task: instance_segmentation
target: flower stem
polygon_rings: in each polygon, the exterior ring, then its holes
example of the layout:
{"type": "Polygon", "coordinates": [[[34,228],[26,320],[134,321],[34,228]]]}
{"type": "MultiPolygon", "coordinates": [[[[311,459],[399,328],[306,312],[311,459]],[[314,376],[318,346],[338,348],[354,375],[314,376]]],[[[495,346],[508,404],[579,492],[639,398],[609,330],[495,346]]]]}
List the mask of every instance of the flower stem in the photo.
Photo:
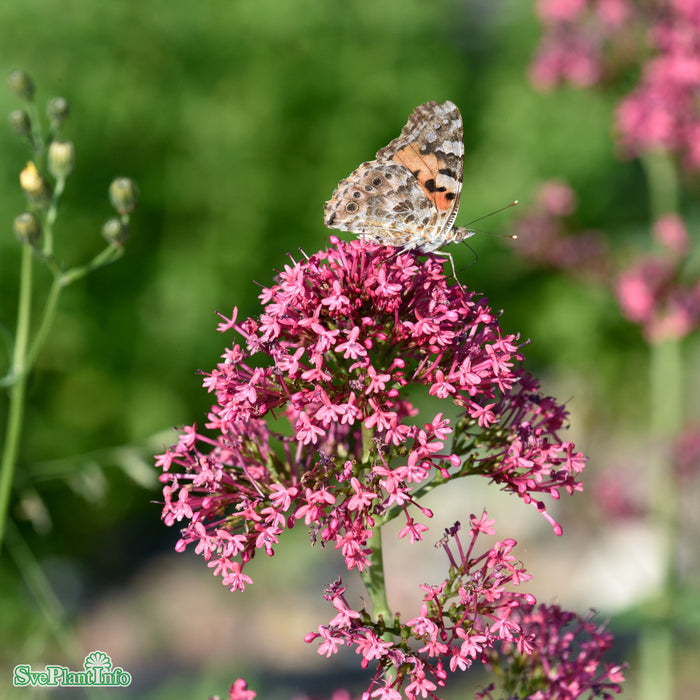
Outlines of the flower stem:
{"type": "Polygon", "coordinates": [[[368,541],[368,545],[371,549],[369,556],[370,563],[362,573],[362,578],[372,605],[373,618],[377,619],[381,616],[387,626],[392,626],[393,618],[389,609],[386,594],[385,571],[384,573],[381,527],[378,526],[374,528],[372,536],[368,541]]]}
{"type": "Polygon", "coordinates": [[[677,434],[682,423],[682,362],[679,339],[672,339],[663,342],[653,343],[650,348],[650,371],[651,405],[650,423],[652,439],[657,443],[650,453],[649,468],[652,525],[659,535],[661,551],[662,580],[659,593],[651,603],[654,613],[642,633],[639,647],[641,676],[639,690],[640,700],[671,700],[673,696],[673,670],[674,648],[673,634],[674,602],[678,584],[676,570],[676,545],[678,534],[678,489],[670,459],[670,443],[677,434]]]}
{"type": "Polygon", "coordinates": [[[60,293],[64,287],[61,283],[60,277],[55,277],[48,295],[42,318],[27,355],[26,363],[27,371],[32,367],[36,359],[50,328],[52,322],[54,318],[60,293]]]}
{"type": "Polygon", "coordinates": [[[7,427],[0,466],[0,551],[2,546],[6,521],[23,424],[27,376],[27,350],[29,338],[31,311],[33,265],[33,254],[30,246],[26,245],[22,249],[17,325],[10,375],[12,381],[9,391],[9,403],[7,427]]]}
{"type": "MultiPolygon", "coordinates": [[[[674,599],[677,586],[676,561],[676,545],[678,533],[678,513],[679,493],[670,458],[670,445],[680,431],[683,423],[683,366],[679,339],[670,339],[650,344],[650,434],[654,444],[648,464],[649,474],[651,524],[660,539],[662,575],[659,594],[651,603],[654,613],[642,632],[639,644],[639,665],[640,671],[639,694],[640,700],[670,700],[673,696],[673,672],[674,644],[672,627],[674,599]]],[[[662,215],[678,212],[679,186],[676,165],[668,153],[658,152],[643,156],[642,161],[648,182],[652,222],[658,220],[662,215]]]]}
{"type": "Polygon", "coordinates": [[[661,151],[644,154],[641,159],[648,184],[650,203],[650,212],[652,221],[657,221],[662,215],[678,211],[679,197],[678,179],[675,162],[668,153],[661,151]]]}

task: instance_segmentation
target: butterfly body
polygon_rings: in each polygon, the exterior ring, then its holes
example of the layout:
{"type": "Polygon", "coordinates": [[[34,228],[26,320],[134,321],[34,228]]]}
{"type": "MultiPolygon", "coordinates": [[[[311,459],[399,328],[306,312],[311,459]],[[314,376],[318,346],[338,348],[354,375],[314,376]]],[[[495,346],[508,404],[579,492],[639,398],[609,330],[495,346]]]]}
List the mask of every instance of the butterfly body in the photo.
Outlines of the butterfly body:
{"type": "Polygon", "coordinates": [[[443,103],[427,102],[417,107],[410,116],[399,137],[377,152],[376,160],[363,163],[339,184],[324,209],[325,222],[328,227],[354,233],[381,244],[426,253],[435,251],[449,243],[458,242],[473,235],[473,231],[453,225],[457,215],[462,185],[464,149],[462,119],[458,108],[450,100],[443,103]]]}

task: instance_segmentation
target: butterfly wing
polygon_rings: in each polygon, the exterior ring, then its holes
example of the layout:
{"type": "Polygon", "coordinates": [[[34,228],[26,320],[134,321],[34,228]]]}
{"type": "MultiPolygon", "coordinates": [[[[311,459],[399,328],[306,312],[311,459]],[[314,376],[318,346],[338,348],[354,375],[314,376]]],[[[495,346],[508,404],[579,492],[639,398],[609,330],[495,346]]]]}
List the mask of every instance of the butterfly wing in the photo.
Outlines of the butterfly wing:
{"type": "Polygon", "coordinates": [[[408,248],[415,248],[423,240],[417,236],[435,228],[439,222],[439,213],[411,173],[402,165],[394,162],[382,163],[373,161],[364,163],[347,178],[340,182],[331,199],[325,205],[325,223],[329,227],[364,235],[368,238],[382,244],[408,248]]]}
{"type": "Polygon", "coordinates": [[[364,163],[338,185],[331,199],[325,205],[325,223],[329,227],[364,235],[380,243],[428,252],[437,249],[446,243],[456,215],[461,191],[463,168],[463,130],[460,112],[452,102],[426,102],[413,111],[399,136],[378,152],[376,160],[364,163]]]}
{"type": "Polygon", "coordinates": [[[462,118],[458,107],[450,101],[439,103],[432,101],[418,106],[410,116],[400,135],[377,153],[377,161],[382,162],[389,160],[402,164],[416,179],[420,187],[433,204],[438,213],[439,220],[438,235],[448,233],[457,215],[462,186],[464,151],[462,118]]]}

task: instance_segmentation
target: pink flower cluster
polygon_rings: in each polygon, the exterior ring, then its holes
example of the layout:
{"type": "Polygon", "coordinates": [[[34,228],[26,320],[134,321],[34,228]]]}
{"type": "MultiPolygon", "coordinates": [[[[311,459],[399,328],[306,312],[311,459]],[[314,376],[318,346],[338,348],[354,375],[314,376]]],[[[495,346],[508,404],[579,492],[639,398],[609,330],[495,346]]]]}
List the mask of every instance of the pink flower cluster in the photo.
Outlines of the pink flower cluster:
{"type": "Polygon", "coordinates": [[[575,273],[598,278],[605,278],[608,272],[608,252],[602,232],[594,230],[575,232],[570,231],[569,219],[577,207],[577,197],[571,187],[561,180],[551,180],[542,184],[537,196],[535,206],[517,221],[514,230],[518,237],[513,243],[514,249],[524,258],[535,264],[570,271],[575,273]]]}
{"type": "MultiPolygon", "coordinates": [[[[248,689],[245,679],[239,678],[230,686],[227,698],[229,700],[253,700],[258,694],[254,691],[248,689]]],[[[209,699],[210,700],[220,700],[218,695],[209,699]]]]}
{"type": "Polygon", "coordinates": [[[204,380],[217,399],[208,416],[207,435],[193,426],[184,429],[177,444],[158,457],[164,498],[162,517],[167,525],[183,523],[178,551],[192,543],[227,587],[242,590],[252,581],[243,569],[259,549],[271,556],[283,532],[300,520],[311,529],[312,539],[333,544],[343,554],[347,567],[363,571],[370,564],[368,541],[374,528],[397,516],[406,520],[399,536],[420,541],[431,511],[417,505],[417,498],[443,482],[470,474],[482,475],[539,509],[551,521],[538,494],[558,498],[561,490],[571,493],[582,488],[576,477],[586,464],[582,455],[556,435],[567,417],[564,408],[538,393],[537,383],[516,366],[520,359],[515,335],[504,335],[484,299],[458,285],[447,285],[440,259],[430,255],[421,263],[415,255],[359,241],[345,243],[333,238],[333,247],[285,268],[275,285],[261,293],[264,309],[260,317],[237,321],[236,312],[219,326],[222,331],[233,329],[244,339],[226,350],[219,365],[204,380]],[[415,410],[407,391],[415,387],[457,406],[462,414],[453,427],[442,411],[423,424],[414,423],[415,410]]]}
{"type": "Polygon", "coordinates": [[[667,215],[656,222],[654,229],[655,238],[663,247],[663,253],[642,257],[619,275],[616,284],[616,295],[623,314],[627,319],[642,326],[645,338],[651,342],[672,338],[682,338],[700,326],[700,280],[686,286],[679,281],[679,275],[687,252],[689,239],[681,219],[675,215],[667,215]]]}
{"type": "Polygon", "coordinates": [[[642,326],[646,340],[653,342],[670,338],[682,338],[700,326],[700,281],[682,282],[680,278],[689,253],[690,239],[682,219],[674,214],[665,215],[655,222],[653,230],[654,238],[662,252],[639,257],[619,274],[614,274],[602,231],[571,232],[569,218],[576,208],[576,195],[563,181],[553,180],[542,185],[535,204],[515,225],[514,229],[518,236],[512,247],[524,258],[535,265],[557,268],[597,279],[602,283],[613,288],[624,317],[642,326]]]}
{"type": "Polygon", "coordinates": [[[605,71],[605,52],[606,42],[619,38],[621,29],[634,17],[636,11],[633,3],[628,0],[538,0],[537,11],[546,31],[530,68],[530,76],[533,84],[542,89],[552,88],[562,82],[569,82],[580,87],[587,87],[597,83],[602,79],[605,71]]]}
{"type": "Polygon", "coordinates": [[[641,64],[641,78],[636,88],[622,100],[617,109],[616,122],[620,142],[626,153],[633,155],[659,149],[680,154],[689,169],[700,169],[700,0],[668,0],[664,2],[633,3],[628,0],[540,0],[536,6],[545,32],[530,69],[531,81],[539,88],[547,89],[567,81],[581,88],[594,85],[624,68],[641,64]],[[646,47],[640,38],[646,38],[646,47]]]}
{"type": "Polygon", "coordinates": [[[649,29],[649,42],[654,52],[644,65],[641,80],[637,88],[620,103],[617,113],[617,125],[623,146],[632,154],[659,149],[681,154],[688,169],[700,169],[700,0],[669,0],[655,10],[649,29]]]}
{"type": "MultiPolygon", "coordinates": [[[[558,606],[535,606],[523,605],[514,612],[514,618],[530,648],[529,655],[523,655],[514,643],[504,645],[489,652],[489,662],[494,669],[503,669],[505,677],[500,685],[509,689],[509,697],[528,698],[535,700],[559,700],[565,698],[611,698],[613,693],[619,694],[624,680],[624,667],[603,662],[603,656],[612,646],[613,637],[603,626],[594,624],[590,618],[582,618],[573,613],[561,610],[558,606]]],[[[502,697],[502,693],[493,694],[494,685],[475,696],[480,699],[502,697]]]]}
{"type": "MultiPolygon", "coordinates": [[[[319,642],[318,653],[329,658],[342,647],[354,648],[364,669],[372,664],[374,671],[372,680],[362,699],[396,700],[438,697],[435,691],[446,686],[449,675],[470,669],[475,661],[491,667],[499,678],[499,686],[513,696],[549,700],[584,697],[609,697],[621,691],[620,685],[624,680],[622,667],[603,663],[602,658],[612,645],[612,635],[601,625],[597,626],[557,607],[536,606],[534,596],[510,589],[532,578],[512,554],[515,540],[498,541],[486,552],[477,555],[475,546],[479,535],[494,535],[493,523],[484,511],[481,517],[470,516],[470,528],[464,541],[459,538],[460,524],[456,523],[440,541],[450,563],[450,576],[438,585],[422,585],[423,601],[416,616],[403,622],[397,617],[390,621],[373,619],[364,607],[359,611],[353,610],[345,596],[346,589],[339,579],[326,589],[324,596],[334,607],[336,614],[332,620],[306,636],[306,643],[319,642]]],[[[231,687],[228,700],[252,700],[255,695],[240,678],[231,687]]],[[[334,693],[331,700],[352,700],[348,692],[340,689],[334,693]]],[[[476,696],[491,698],[495,683],[476,696]]]]}
{"type": "Polygon", "coordinates": [[[472,515],[467,544],[458,539],[459,523],[446,532],[440,543],[457,573],[436,586],[421,585],[424,595],[419,614],[406,622],[373,620],[366,611],[359,612],[352,610],[344,596],[345,588],[339,580],[327,589],[324,597],[332,603],[337,613],[331,621],[306,637],[308,643],[319,639],[319,655],[332,656],[342,646],[354,647],[364,669],[373,661],[376,670],[369,688],[362,700],[372,697],[388,700],[434,696],[434,690],[445,685],[449,672],[468,670],[476,659],[485,663],[487,650],[506,642],[514,644],[521,654],[530,654],[532,640],[525,638],[518,624],[512,622],[516,610],[523,603],[529,607],[536,602],[533,596],[506,590],[532,578],[512,554],[515,540],[499,541],[488,551],[480,555],[473,554],[478,534],[495,534],[485,511],[479,519],[472,515]]]}

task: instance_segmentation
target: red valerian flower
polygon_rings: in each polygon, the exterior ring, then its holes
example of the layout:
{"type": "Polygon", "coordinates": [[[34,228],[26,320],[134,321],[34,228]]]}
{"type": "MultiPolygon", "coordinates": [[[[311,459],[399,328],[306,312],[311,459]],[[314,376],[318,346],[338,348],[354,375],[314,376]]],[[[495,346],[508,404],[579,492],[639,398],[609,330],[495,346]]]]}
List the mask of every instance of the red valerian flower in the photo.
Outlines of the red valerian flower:
{"type": "Polygon", "coordinates": [[[619,275],[615,283],[615,293],[623,315],[630,321],[641,325],[646,339],[650,342],[657,342],[673,338],[683,338],[700,326],[700,283],[697,279],[685,284],[680,280],[688,255],[688,235],[681,219],[675,215],[667,215],[658,220],[654,227],[654,238],[664,246],[663,252],[641,256],[619,275]]]}
{"type": "Polygon", "coordinates": [[[584,88],[610,81],[613,76],[631,68],[640,77],[636,86],[618,105],[615,118],[621,150],[631,156],[662,150],[679,154],[688,170],[700,170],[700,109],[697,102],[700,89],[700,0],[666,0],[662,2],[635,3],[630,0],[539,0],[537,7],[544,33],[530,68],[530,79],[537,88],[549,89],[565,82],[584,88]]]}
{"type": "Polygon", "coordinates": [[[373,619],[364,608],[359,612],[352,612],[345,596],[346,588],[339,579],[326,589],[324,596],[340,612],[330,622],[304,637],[307,643],[319,640],[318,653],[327,656],[337,652],[340,646],[352,647],[362,658],[361,666],[365,667],[372,661],[376,661],[374,676],[363,698],[400,696],[410,698],[433,696],[436,688],[445,686],[449,673],[468,670],[475,661],[486,663],[488,649],[513,643],[523,646],[522,631],[514,616],[521,604],[528,609],[536,602],[532,595],[515,592],[509,589],[532,578],[512,554],[516,542],[510,539],[495,543],[491,549],[475,555],[477,537],[494,533],[485,511],[481,517],[470,516],[471,527],[462,541],[459,537],[461,527],[459,523],[448,529],[437,545],[444,549],[450,563],[449,576],[438,585],[421,585],[423,600],[418,615],[404,622],[397,617],[393,620],[373,619]]]}
{"type": "Polygon", "coordinates": [[[575,213],[578,204],[576,194],[566,182],[559,180],[550,180],[542,184],[538,192],[535,204],[518,219],[514,229],[518,237],[513,243],[513,249],[532,264],[564,270],[573,275],[605,279],[609,274],[609,257],[603,233],[597,230],[576,231],[572,229],[571,216],[575,213]]]}
{"type": "MultiPolygon", "coordinates": [[[[624,681],[624,666],[605,663],[602,658],[612,645],[613,635],[602,625],[593,623],[590,616],[583,618],[574,613],[561,610],[558,606],[537,606],[524,604],[514,611],[513,619],[519,626],[523,648],[517,643],[507,643],[498,648],[492,648],[486,654],[488,664],[502,675],[502,688],[508,688],[509,697],[532,698],[538,700],[558,700],[562,698],[611,698],[613,693],[618,694],[624,681]]],[[[477,695],[477,699],[502,697],[502,693],[493,693],[494,683],[477,695]]]]}
{"type": "Polygon", "coordinates": [[[167,525],[182,524],[178,552],[191,543],[230,589],[242,589],[251,581],[243,569],[259,549],[272,556],[283,532],[300,520],[311,529],[312,539],[332,544],[342,552],[348,569],[366,570],[370,562],[368,541],[374,529],[396,516],[406,519],[400,536],[419,541],[431,512],[416,506],[418,498],[438,485],[465,475],[481,475],[536,507],[548,518],[542,495],[558,498],[562,489],[569,493],[582,489],[577,477],[586,463],[582,455],[557,435],[566,422],[566,410],[552,399],[539,395],[537,382],[522,370],[518,336],[503,333],[486,299],[458,284],[448,285],[440,258],[430,255],[421,261],[416,255],[356,240],[346,243],[333,237],[330,249],[286,266],[275,284],[261,293],[262,313],[253,319],[222,318],[221,331],[234,331],[242,338],[226,349],[218,366],[204,377],[205,387],[216,396],[203,432],[195,426],[183,428],[179,443],[158,457],[164,498],[162,518],[167,525]],[[453,423],[442,411],[426,420],[418,420],[414,399],[421,388],[425,397],[431,395],[458,407],[461,416],[453,423]]]}

